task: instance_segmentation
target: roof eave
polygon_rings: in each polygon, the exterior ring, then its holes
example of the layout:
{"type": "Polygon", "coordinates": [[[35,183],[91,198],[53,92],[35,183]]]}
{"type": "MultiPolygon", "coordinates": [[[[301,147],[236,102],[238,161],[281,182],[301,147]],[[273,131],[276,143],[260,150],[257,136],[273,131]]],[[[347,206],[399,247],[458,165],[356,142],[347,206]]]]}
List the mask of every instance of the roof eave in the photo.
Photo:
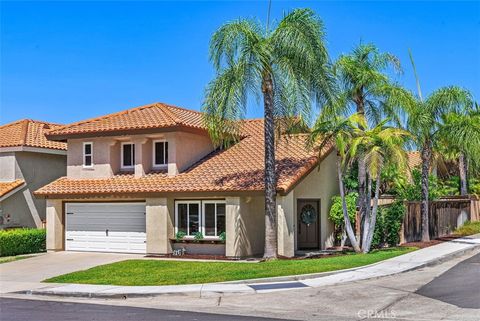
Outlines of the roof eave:
{"type": "Polygon", "coordinates": [[[116,130],[110,131],[96,131],[83,133],[61,134],[46,134],[46,137],[50,140],[56,141],[65,142],[69,139],[81,139],[86,138],[105,137],[148,134],[157,133],[177,131],[187,132],[199,134],[204,134],[208,131],[205,129],[183,125],[177,125],[173,126],[136,129],[116,130]]]}

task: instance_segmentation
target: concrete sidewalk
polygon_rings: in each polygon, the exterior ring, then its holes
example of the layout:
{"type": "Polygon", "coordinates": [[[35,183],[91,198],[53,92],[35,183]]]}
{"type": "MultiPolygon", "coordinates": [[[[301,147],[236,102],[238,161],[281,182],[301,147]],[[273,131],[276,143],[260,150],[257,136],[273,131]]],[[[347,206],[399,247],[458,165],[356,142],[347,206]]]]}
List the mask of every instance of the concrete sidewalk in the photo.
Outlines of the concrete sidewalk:
{"type": "Polygon", "coordinates": [[[141,297],[167,295],[187,295],[199,297],[211,296],[236,295],[282,291],[303,288],[313,288],[336,284],[375,278],[401,273],[440,263],[449,259],[480,248],[480,235],[462,238],[426,248],[367,266],[348,270],[318,274],[293,276],[232,282],[170,286],[125,286],[103,285],[81,285],[75,284],[57,285],[51,285],[26,291],[24,293],[39,295],[49,295],[83,297],[114,298],[141,297]]]}

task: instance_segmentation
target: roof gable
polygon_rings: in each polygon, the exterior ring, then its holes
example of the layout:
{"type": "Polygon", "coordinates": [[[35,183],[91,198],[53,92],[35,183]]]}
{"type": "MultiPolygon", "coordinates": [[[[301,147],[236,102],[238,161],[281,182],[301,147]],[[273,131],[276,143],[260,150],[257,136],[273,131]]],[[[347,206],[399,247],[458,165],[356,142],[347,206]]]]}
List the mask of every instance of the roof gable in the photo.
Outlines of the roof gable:
{"type": "Polygon", "coordinates": [[[184,127],[199,129],[205,129],[202,123],[202,114],[199,112],[161,103],[153,103],[155,104],[146,105],[99,117],[85,120],[67,125],[49,132],[48,137],[52,139],[64,139],[67,137],[73,137],[88,134],[112,133],[113,132],[161,128],[184,127]]]}

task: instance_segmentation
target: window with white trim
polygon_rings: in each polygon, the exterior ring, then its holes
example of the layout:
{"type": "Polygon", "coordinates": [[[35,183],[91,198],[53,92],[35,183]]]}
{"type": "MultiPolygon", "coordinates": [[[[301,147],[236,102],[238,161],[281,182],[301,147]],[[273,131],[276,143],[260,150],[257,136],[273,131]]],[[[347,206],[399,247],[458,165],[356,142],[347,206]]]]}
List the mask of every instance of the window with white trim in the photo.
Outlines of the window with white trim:
{"type": "Polygon", "coordinates": [[[217,237],[223,232],[225,232],[225,217],[226,207],[224,201],[204,201],[203,204],[203,232],[204,236],[213,236],[217,237]]]}
{"type": "Polygon", "coordinates": [[[93,143],[89,142],[84,142],[83,145],[83,167],[92,167],[93,165],[93,143]]]}
{"type": "Polygon", "coordinates": [[[191,201],[186,200],[184,201],[175,201],[175,233],[179,232],[183,232],[188,236],[194,236],[196,232],[201,232],[206,237],[219,237],[221,233],[225,231],[226,226],[225,221],[226,208],[225,201],[221,200],[191,201]]]}
{"type": "Polygon", "coordinates": [[[193,236],[195,233],[200,232],[200,201],[184,201],[176,203],[176,232],[184,232],[186,235],[193,236]]]}
{"type": "Polygon", "coordinates": [[[168,142],[166,141],[154,141],[153,156],[153,162],[154,166],[163,166],[168,164],[168,142]]]}
{"type": "Polygon", "coordinates": [[[131,143],[122,143],[121,148],[121,168],[124,169],[130,169],[134,168],[135,160],[135,144],[131,143]]]}

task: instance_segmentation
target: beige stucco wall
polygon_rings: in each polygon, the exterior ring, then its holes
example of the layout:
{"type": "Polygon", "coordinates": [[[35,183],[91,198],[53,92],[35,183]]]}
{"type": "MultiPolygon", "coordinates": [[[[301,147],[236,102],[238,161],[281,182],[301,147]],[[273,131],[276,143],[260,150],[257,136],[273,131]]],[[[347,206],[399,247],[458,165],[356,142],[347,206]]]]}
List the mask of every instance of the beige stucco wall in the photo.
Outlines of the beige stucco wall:
{"type": "MultiPolygon", "coordinates": [[[[304,198],[307,199],[320,199],[320,215],[321,219],[320,224],[320,232],[321,248],[324,249],[333,245],[334,239],[334,228],[333,224],[328,218],[328,213],[331,206],[331,198],[339,193],[338,181],[336,173],[336,153],[332,151],[322,162],[318,170],[314,169],[293,191],[295,201],[293,204],[294,212],[293,222],[297,223],[297,204],[296,200],[304,198]]],[[[295,233],[295,249],[297,243],[295,233]]]]}
{"type": "Polygon", "coordinates": [[[115,163],[119,163],[120,153],[119,151],[117,155],[118,159],[111,159],[111,155],[115,155],[111,151],[115,150],[114,145],[119,143],[117,141],[111,138],[101,138],[77,139],[68,139],[67,166],[67,176],[71,178],[106,178],[111,177],[114,173],[112,169],[111,162],[115,163]],[[92,144],[93,155],[92,160],[93,166],[88,168],[83,166],[83,142],[91,142],[92,144]]]}
{"type": "Polygon", "coordinates": [[[178,171],[181,172],[185,170],[199,160],[213,151],[213,146],[211,140],[208,135],[198,135],[190,133],[182,132],[176,132],[174,138],[175,136],[175,156],[174,160],[176,164],[178,171]]]}
{"type": "Polygon", "coordinates": [[[46,232],[47,232],[46,245],[47,251],[59,251],[64,250],[64,224],[63,205],[61,200],[47,200],[46,209],[47,213],[47,217],[46,232]]]}
{"type": "Polygon", "coordinates": [[[10,165],[9,171],[14,173],[13,179],[23,179],[25,182],[25,186],[7,198],[0,202],[0,215],[4,217],[3,224],[0,224],[0,228],[15,227],[42,227],[42,222],[46,217],[46,200],[36,198],[33,194],[34,191],[60,177],[65,176],[66,170],[66,156],[61,155],[33,152],[23,152],[19,151],[13,153],[8,157],[10,165]],[[5,220],[8,215],[10,217],[9,221],[5,220]],[[10,164],[13,160],[13,166],[10,164]]]}
{"type": "Polygon", "coordinates": [[[131,142],[135,143],[135,155],[136,161],[134,173],[138,176],[142,176],[152,170],[157,170],[162,168],[154,168],[153,163],[153,141],[158,140],[164,140],[168,141],[169,147],[168,155],[169,163],[167,167],[170,175],[174,175],[185,170],[193,164],[214,150],[212,143],[207,133],[201,134],[196,134],[185,132],[168,132],[164,133],[139,135],[103,137],[78,139],[68,139],[68,146],[67,169],[67,176],[71,178],[108,178],[122,171],[121,166],[121,142],[131,142]],[[83,167],[83,143],[88,142],[93,143],[93,166],[88,168],[83,167]]]}
{"type": "Polygon", "coordinates": [[[172,245],[169,239],[172,235],[174,222],[173,222],[171,213],[168,204],[168,198],[146,198],[146,227],[147,249],[147,254],[164,254],[171,253],[172,249],[172,245]]]}
{"type": "Polygon", "coordinates": [[[3,181],[11,181],[15,179],[15,167],[16,165],[15,156],[13,152],[8,152],[4,153],[0,153],[0,182],[3,181]]]}

